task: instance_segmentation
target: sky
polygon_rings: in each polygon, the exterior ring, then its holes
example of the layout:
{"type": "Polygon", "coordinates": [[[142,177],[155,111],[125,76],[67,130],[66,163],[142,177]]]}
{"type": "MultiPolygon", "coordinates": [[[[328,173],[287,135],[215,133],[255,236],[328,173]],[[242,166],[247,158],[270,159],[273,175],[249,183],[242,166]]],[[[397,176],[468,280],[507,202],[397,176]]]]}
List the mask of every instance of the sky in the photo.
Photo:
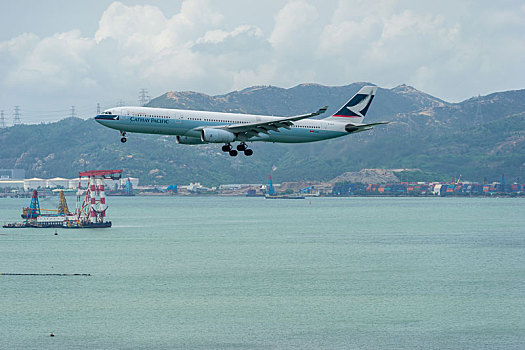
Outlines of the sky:
{"type": "Polygon", "coordinates": [[[22,123],[51,122],[71,115],[71,106],[75,106],[75,116],[94,117],[98,102],[102,109],[121,104],[138,105],[139,89],[146,88],[152,98],[170,91],[196,91],[212,95],[218,95],[256,85],[270,85],[287,88],[303,83],[316,83],[331,86],[338,86],[365,81],[390,89],[404,83],[449,102],[458,102],[474,96],[500,91],[525,88],[525,5],[524,1],[450,0],[433,1],[419,0],[220,0],[95,1],[75,0],[0,0],[0,108],[4,113],[7,126],[12,124],[14,106],[20,106],[22,123]]]}

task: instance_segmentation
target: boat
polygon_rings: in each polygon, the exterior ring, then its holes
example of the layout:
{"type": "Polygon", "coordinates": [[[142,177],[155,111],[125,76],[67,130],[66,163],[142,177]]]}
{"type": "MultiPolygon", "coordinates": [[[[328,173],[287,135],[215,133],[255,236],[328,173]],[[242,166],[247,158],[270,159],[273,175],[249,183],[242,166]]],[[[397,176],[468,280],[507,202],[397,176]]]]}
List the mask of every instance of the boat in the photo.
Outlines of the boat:
{"type": "Polygon", "coordinates": [[[265,198],[268,199],[305,199],[305,196],[301,195],[297,195],[292,194],[288,195],[266,195],[265,198]]]}
{"type": "Polygon", "coordinates": [[[31,227],[27,221],[23,222],[7,223],[4,223],[2,227],[5,228],[24,228],[31,227]]]}

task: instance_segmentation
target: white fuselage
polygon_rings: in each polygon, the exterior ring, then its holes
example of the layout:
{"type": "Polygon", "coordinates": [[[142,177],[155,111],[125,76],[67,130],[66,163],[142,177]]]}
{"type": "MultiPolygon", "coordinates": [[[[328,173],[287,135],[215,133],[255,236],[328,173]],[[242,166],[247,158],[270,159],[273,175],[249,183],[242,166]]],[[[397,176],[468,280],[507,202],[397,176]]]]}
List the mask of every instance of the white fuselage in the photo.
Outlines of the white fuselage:
{"type": "MultiPolygon", "coordinates": [[[[102,125],[121,131],[141,133],[175,135],[200,139],[202,128],[216,128],[221,126],[249,124],[281,119],[281,117],[245,114],[186,110],[142,107],[117,107],[106,110],[94,119],[102,125]]],[[[282,128],[277,131],[270,130],[266,133],[260,133],[245,140],[246,141],[255,141],[295,143],[311,142],[334,138],[350,134],[344,129],[347,123],[313,119],[302,119],[293,123],[288,129],[282,128]]]]}

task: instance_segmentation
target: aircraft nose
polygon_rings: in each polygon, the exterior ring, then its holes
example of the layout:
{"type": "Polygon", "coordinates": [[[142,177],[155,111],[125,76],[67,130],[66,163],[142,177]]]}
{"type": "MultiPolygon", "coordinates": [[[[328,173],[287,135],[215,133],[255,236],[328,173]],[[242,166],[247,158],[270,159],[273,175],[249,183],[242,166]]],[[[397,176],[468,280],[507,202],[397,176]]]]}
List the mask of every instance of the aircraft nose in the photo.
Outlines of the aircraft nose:
{"type": "Polygon", "coordinates": [[[104,121],[107,120],[103,117],[105,116],[99,115],[98,115],[94,117],[95,121],[100,124],[104,125],[104,121]]]}
{"type": "Polygon", "coordinates": [[[118,115],[102,114],[100,115],[95,116],[94,120],[100,123],[101,123],[104,121],[119,120],[119,119],[118,115]]]}

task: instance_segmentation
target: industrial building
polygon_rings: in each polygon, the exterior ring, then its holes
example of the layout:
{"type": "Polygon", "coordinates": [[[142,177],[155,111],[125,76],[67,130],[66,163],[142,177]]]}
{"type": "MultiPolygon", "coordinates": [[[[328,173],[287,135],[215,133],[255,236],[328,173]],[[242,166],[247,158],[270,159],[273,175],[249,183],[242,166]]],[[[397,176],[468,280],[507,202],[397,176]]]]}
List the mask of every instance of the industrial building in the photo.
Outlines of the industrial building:
{"type": "MultiPolygon", "coordinates": [[[[0,189],[14,189],[21,190],[28,192],[32,190],[49,188],[50,189],[58,188],[67,189],[78,189],[79,178],[70,179],[58,177],[48,179],[36,178],[14,180],[5,176],[0,179],[0,189]]],[[[115,188],[115,186],[120,187],[125,187],[128,179],[133,187],[137,187],[139,183],[139,179],[130,177],[129,178],[123,178],[116,180],[106,180],[107,187],[111,189],[115,188]]],[[[81,188],[85,188],[87,186],[88,178],[81,178],[81,188]]]]}
{"type": "Polygon", "coordinates": [[[24,187],[24,180],[6,180],[2,179],[1,181],[0,179],[0,189],[4,189],[8,188],[13,189],[23,189],[24,187]]]}
{"type": "Polygon", "coordinates": [[[450,183],[432,182],[417,182],[411,183],[405,182],[397,183],[375,184],[365,184],[339,183],[335,184],[332,190],[332,195],[340,196],[351,195],[380,195],[395,196],[399,195],[408,196],[481,196],[504,195],[525,195],[525,185],[517,183],[507,184],[504,179],[500,182],[495,182],[488,184],[469,182],[454,182],[450,183]]]}
{"type": "Polygon", "coordinates": [[[24,180],[25,178],[25,170],[23,169],[0,169],[0,180],[24,180]]]}

